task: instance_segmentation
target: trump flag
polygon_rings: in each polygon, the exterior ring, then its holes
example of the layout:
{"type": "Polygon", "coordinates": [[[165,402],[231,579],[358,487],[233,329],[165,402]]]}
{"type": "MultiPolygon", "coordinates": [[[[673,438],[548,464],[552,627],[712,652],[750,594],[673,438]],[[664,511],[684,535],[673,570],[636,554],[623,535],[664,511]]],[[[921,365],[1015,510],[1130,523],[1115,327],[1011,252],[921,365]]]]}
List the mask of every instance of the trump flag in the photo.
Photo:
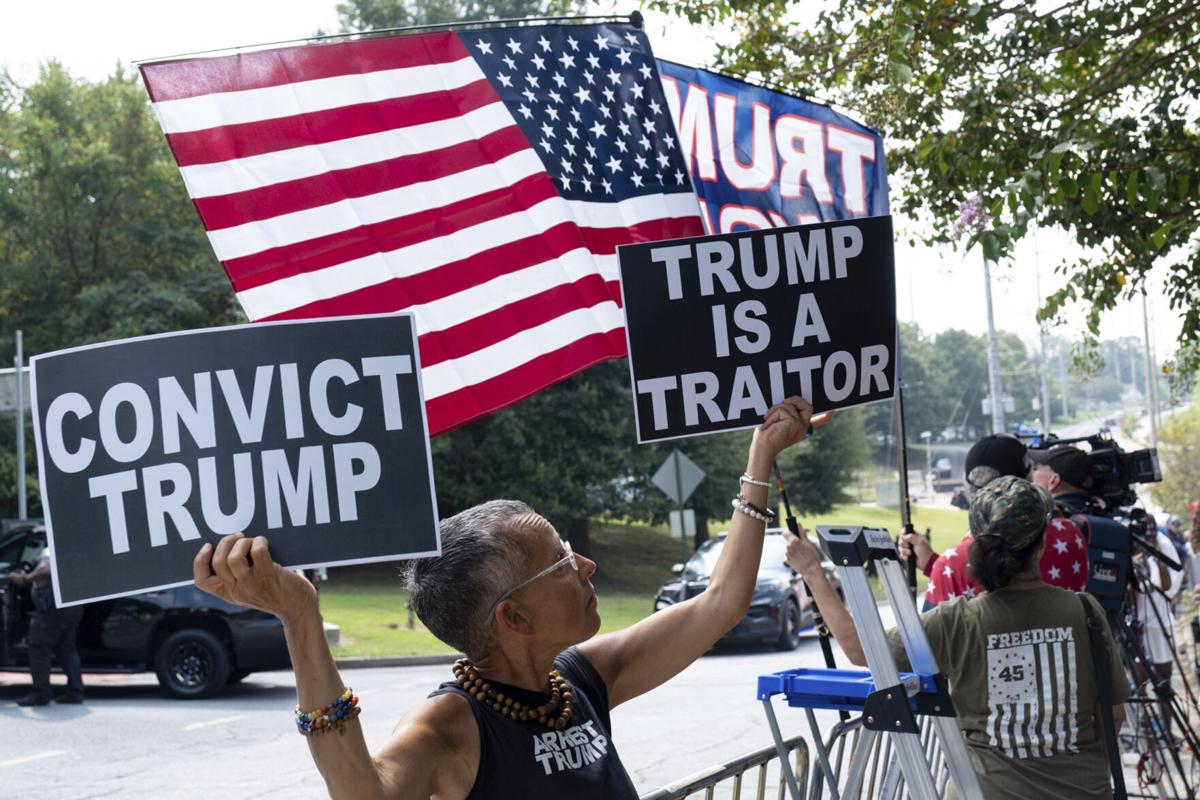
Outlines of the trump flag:
{"type": "Polygon", "coordinates": [[[621,244],[698,235],[703,232],[697,203],[647,38],[629,24],[515,27],[377,37],[142,64],[141,71],[154,108],[215,252],[250,320],[278,320],[411,310],[416,321],[430,433],[439,433],[503,407],[605,359],[626,355],[615,249],[621,244]]]}
{"type": "Polygon", "coordinates": [[[659,60],[658,64],[673,121],[678,130],[682,155],[691,172],[708,232],[713,233],[802,225],[889,214],[884,144],[881,134],[823,105],[704,70],[659,60]]]}

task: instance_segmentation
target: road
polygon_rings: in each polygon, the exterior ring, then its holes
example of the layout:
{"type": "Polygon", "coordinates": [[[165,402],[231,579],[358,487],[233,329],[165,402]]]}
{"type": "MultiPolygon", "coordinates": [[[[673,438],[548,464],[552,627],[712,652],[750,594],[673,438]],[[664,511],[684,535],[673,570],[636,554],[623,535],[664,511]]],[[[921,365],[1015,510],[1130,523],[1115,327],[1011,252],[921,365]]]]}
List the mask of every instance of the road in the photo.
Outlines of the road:
{"type": "MultiPolygon", "coordinates": [[[[88,702],[82,706],[17,707],[14,700],[28,689],[25,676],[0,673],[0,797],[47,800],[227,797],[232,798],[325,798],[323,784],[290,720],[295,697],[291,672],[253,674],[220,698],[191,702],[164,699],[152,676],[88,676],[88,702]]],[[[766,745],[771,741],[764,714],[753,695],[757,675],[800,666],[823,666],[816,637],[807,637],[796,652],[751,651],[717,652],[704,657],[664,686],[613,711],[613,740],[640,793],[766,745]]],[[[369,745],[376,747],[386,739],[398,719],[450,675],[448,665],[346,670],[344,677],[362,698],[362,720],[369,745]]],[[[784,735],[806,732],[800,711],[777,708],[784,735]]]]}

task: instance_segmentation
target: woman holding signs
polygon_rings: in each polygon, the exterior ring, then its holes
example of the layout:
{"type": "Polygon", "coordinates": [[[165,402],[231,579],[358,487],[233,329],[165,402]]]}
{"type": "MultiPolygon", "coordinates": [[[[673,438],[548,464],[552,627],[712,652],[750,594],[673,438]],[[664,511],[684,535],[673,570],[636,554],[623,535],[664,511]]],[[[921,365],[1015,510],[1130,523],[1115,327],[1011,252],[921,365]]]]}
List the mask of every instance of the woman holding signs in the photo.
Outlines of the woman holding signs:
{"type": "Polygon", "coordinates": [[[296,721],[333,798],[481,798],[506,797],[637,798],[637,793],[611,742],[608,710],[661,684],[691,664],[746,614],[753,591],[763,542],[771,465],[781,450],[807,436],[812,409],[804,399],[792,397],[771,409],[753,435],[727,542],[706,591],[623,630],[596,637],[600,619],[591,579],[596,563],[573,553],[548,521],[521,502],[492,500],[441,522],[442,556],[412,562],[409,579],[413,606],[424,624],[438,637],[467,655],[452,668],[453,676],[402,722],[379,751],[370,754],[358,721],[358,700],[342,681],[325,640],[316,593],[306,579],[272,562],[266,539],[231,535],[201,549],[194,562],[196,586],[228,601],[270,612],[283,621],[299,692],[296,721]]]}

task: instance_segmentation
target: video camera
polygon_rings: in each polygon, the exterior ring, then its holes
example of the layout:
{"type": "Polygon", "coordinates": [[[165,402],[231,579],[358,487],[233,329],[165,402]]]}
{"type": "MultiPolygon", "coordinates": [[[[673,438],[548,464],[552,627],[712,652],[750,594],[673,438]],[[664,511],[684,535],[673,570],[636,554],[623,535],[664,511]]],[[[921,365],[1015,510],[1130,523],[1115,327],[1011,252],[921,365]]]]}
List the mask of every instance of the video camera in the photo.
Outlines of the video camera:
{"type": "Polygon", "coordinates": [[[1066,509],[1071,513],[1084,515],[1088,529],[1089,573],[1087,589],[1111,615],[1118,613],[1124,604],[1130,575],[1130,558],[1135,544],[1155,551],[1156,533],[1145,510],[1134,506],[1139,501],[1133,484],[1162,481],[1162,474],[1156,448],[1125,452],[1106,430],[1090,436],[1065,439],[1049,434],[1029,444],[1030,449],[1048,449],[1055,446],[1087,442],[1090,448],[1088,454],[1092,470],[1092,486],[1087,490],[1091,498],[1085,507],[1066,509]]]}
{"type": "Polygon", "coordinates": [[[1156,448],[1151,448],[1130,452],[1124,451],[1108,432],[1103,431],[1089,436],[1065,439],[1050,433],[1030,443],[1030,449],[1047,449],[1060,445],[1071,445],[1086,441],[1091,449],[1088,453],[1092,466],[1093,484],[1088,491],[1094,499],[1093,505],[1096,512],[1106,516],[1112,516],[1116,510],[1133,506],[1139,501],[1132,484],[1158,482],[1163,479],[1156,448]]]}

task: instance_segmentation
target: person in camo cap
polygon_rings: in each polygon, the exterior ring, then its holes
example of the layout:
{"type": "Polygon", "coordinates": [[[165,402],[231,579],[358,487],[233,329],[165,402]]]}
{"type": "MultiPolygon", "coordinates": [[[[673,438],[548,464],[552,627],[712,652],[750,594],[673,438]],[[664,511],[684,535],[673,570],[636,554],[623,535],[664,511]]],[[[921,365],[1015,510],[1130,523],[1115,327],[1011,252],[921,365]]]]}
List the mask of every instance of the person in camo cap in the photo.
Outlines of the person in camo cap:
{"type": "MultiPolygon", "coordinates": [[[[915,552],[918,567],[929,578],[922,608],[927,611],[942,602],[961,596],[971,598],[984,593],[985,587],[969,570],[968,555],[973,535],[969,529],[960,542],[940,555],[934,553],[928,540],[920,533],[906,533],[901,536],[899,550],[902,559],[915,552]]],[[[1041,577],[1047,583],[1072,591],[1082,591],[1086,586],[1089,572],[1087,544],[1080,528],[1057,507],[1046,525],[1046,543],[1040,563],[1041,577]]],[[[985,436],[974,444],[966,456],[964,487],[967,498],[973,500],[982,489],[1001,476],[1031,478],[1035,465],[1025,444],[1013,434],[1004,433],[985,436]]]]}
{"type": "MultiPolygon", "coordinates": [[[[1099,721],[1094,712],[1100,694],[1096,679],[1098,659],[1107,659],[1113,716],[1118,729],[1125,717],[1122,704],[1130,692],[1103,612],[1094,598],[1044,583],[1038,568],[1054,503],[1047,491],[1019,477],[1002,475],[981,488],[970,505],[969,520],[973,538],[967,556],[973,572],[988,591],[974,600],[961,597],[942,603],[920,618],[931,649],[948,685],[984,796],[990,800],[1023,800],[1031,797],[1112,798],[1112,792],[1099,721]],[[1100,627],[1101,653],[1092,653],[1084,604],[1088,603],[1100,627]]],[[[825,620],[851,662],[865,667],[864,654],[853,621],[823,573],[819,553],[806,539],[791,537],[787,560],[806,580],[825,620]]],[[[896,630],[887,638],[900,669],[911,668],[896,630]]]]}

